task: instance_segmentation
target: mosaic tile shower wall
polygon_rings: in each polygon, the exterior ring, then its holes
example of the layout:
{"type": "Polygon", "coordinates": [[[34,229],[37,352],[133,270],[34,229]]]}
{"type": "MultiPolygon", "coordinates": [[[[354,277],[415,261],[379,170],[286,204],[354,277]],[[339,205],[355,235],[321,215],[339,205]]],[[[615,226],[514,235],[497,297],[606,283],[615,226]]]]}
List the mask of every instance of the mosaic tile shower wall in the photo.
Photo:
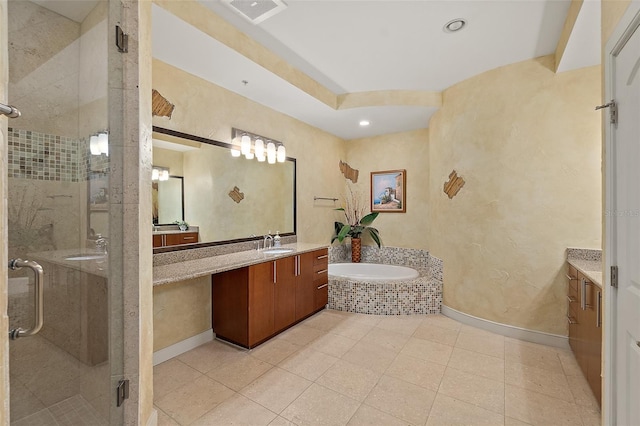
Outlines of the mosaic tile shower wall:
{"type": "Polygon", "coordinates": [[[26,179],[50,181],[81,182],[88,179],[90,169],[104,171],[108,164],[108,157],[103,156],[91,158],[88,146],[87,138],[77,139],[12,128],[8,128],[8,177],[26,179]]]}

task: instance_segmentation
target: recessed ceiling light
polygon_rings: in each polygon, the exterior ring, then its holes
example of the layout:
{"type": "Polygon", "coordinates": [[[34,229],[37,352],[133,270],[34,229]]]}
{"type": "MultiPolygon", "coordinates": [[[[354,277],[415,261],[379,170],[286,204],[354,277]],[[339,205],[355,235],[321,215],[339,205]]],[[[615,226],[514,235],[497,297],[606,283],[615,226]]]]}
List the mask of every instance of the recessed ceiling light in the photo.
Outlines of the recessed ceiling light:
{"type": "Polygon", "coordinates": [[[465,20],[461,18],[457,18],[448,22],[444,25],[443,30],[446,32],[455,32],[459,31],[465,27],[466,25],[466,20],[465,20]]]}
{"type": "Polygon", "coordinates": [[[363,126],[367,126],[370,125],[370,121],[366,120],[361,120],[359,123],[359,125],[365,127],[363,126]]]}

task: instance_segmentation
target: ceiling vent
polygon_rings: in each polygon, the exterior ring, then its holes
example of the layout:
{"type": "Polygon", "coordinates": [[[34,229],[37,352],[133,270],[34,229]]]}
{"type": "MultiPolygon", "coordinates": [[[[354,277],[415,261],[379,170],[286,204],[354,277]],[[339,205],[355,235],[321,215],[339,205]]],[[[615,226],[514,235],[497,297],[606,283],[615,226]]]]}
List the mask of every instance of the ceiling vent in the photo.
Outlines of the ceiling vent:
{"type": "Polygon", "coordinates": [[[282,0],[224,0],[222,2],[253,24],[258,24],[282,11],[288,7],[282,0]]]}

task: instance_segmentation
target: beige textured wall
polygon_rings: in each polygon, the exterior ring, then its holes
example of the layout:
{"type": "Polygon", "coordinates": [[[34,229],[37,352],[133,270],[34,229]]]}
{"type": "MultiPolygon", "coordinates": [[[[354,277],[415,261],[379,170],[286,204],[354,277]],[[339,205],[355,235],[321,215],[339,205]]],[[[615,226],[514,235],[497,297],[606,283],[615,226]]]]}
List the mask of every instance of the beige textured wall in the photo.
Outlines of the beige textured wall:
{"type": "Polygon", "coordinates": [[[314,203],[313,196],[336,196],[344,190],[344,180],[338,168],[339,159],[344,159],[344,144],[342,140],[288,116],[258,104],[234,93],[159,61],[153,60],[153,87],[176,106],[171,119],[160,117],[153,117],[154,125],[230,143],[232,126],[281,141],[286,145],[287,155],[297,159],[297,233],[299,242],[329,243],[333,230],[335,215],[331,205],[324,203],[314,203]]]}
{"type": "Polygon", "coordinates": [[[80,24],[28,1],[10,1],[9,5],[11,17],[9,21],[12,42],[9,46],[9,92],[12,102],[20,105],[22,116],[11,121],[10,125],[17,128],[70,137],[78,137],[78,104],[80,57],[80,24]]]}
{"type": "MultiPolygon", "coordinates": [[[[352,187],[363,195],[368,211],[370,211],[370,172],[375,171],[406,169],[406,201],[407,213],[381,213],[373,224],[379,231],[384,245],[389,246],[423,249],[429,249],[428,230],[430,225],[428,208],[429,202],[429,137],[428,128],[414,131],[392,134],[369,138],[357,139],[346,142],[346,161],[352,168],[360,170],[357,184],[352,187]]],[[[336,213],[336,220],[345,221],[340,213],[336,213]]],[[[363,241],[367,244],[375,244],[368,237],[363,241]]]]}
{"type": "Polygon", "coordinates": [[[199,278],[160,286],[153,287],[153,318],[154,322],[153,335],[153,347],[154,351],[164,348],[212,328],[211,281],[211,276],[199,278]]]}
{"type": "Polygon", "coordinates": [[[430,122],[430,196],[429,250],[444,261],[444,303],[453,308],[475,316],[511,325],[558,334],[566,334],[566,287],[564,265],[566,247],[601,248],[601,186],[600,117],[592,111],[600,99],[600,66],[557,74],[552,73],[553,57],[549,56],[510,65],[489,71],[462,82],[445,91],[443,106],[430,122]],[[451,200],[443,193],[442,186],[453,168],[467,181],[463,189],[451,200]]]}
{"type": "Polygon", "coordinates": [[[602,46],[604,47],[615,28],[631,2],[630,0],[601,0],[601,38],[602,46]]]}
{"type": "Polygon", "coordinates": [[[173,176],[184,176],[183,166],[184,158],[184,154],[181,152],[155,147],[153,149],[153,165],[156,166],[165,167],[170,169],[170,174],[173,176]]]}

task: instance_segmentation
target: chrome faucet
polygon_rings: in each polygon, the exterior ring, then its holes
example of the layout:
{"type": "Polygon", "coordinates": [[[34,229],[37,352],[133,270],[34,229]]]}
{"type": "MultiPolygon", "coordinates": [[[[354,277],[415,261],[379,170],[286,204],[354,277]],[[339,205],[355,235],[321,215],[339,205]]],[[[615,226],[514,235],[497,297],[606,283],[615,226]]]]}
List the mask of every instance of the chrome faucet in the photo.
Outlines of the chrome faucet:
{"type": "MultiPolygon", "coordinates": [[[[260,249],[260,240],[258,239],[256,240],[255,241],[255,248],[258,252],[260,249]]],[[[250,237],[251,238],[255,238],[258,237],[254,234],[251,234],[250,237]]]]}
{"type": "Polygon", "coordinates": [[[107,238],[103,237],[99,234],[96,236],[98,237],[95,241],[95,245],[96,251],[103,252],[101,253],[107,254],[108,242],[107,238]]]}
{"type": "Polygon", "coordinates": [[[273,238],[269,233],[264,236],[263,249],[272,248],[273,244],[273,238]],[[267,243],[269,240],[269,245],[267,245],[267,243]]]}

